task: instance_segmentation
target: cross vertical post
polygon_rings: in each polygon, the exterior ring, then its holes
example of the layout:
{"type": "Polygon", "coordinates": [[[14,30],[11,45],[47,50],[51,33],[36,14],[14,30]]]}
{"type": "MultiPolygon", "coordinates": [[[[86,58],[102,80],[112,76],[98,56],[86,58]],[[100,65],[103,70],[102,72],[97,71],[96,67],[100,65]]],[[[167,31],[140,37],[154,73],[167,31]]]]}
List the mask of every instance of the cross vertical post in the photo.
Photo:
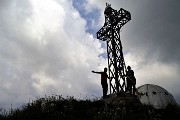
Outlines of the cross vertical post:
{"type": "Polygon", "coordinates": [[[104,12],[105,16],[105,21],[104,25],[97,33],[97,39],[108,42],[107,43],[107,50],[108,64],[109,74],[110,80],[109,78],[110,88],[110,94],[111,94],[113,90],[113,93],[120,93],[118,92],[123,91],[126,89],[125,78],[126,67],[124,59],[122,50],[122,46],[120,38],[120,30],[122,26],[128,22],[131,18],[130,12],[127,11],[122,8],[121,7],[119,11],[112,9],[110,4],[106,4],[106,7],[104,12]]]}

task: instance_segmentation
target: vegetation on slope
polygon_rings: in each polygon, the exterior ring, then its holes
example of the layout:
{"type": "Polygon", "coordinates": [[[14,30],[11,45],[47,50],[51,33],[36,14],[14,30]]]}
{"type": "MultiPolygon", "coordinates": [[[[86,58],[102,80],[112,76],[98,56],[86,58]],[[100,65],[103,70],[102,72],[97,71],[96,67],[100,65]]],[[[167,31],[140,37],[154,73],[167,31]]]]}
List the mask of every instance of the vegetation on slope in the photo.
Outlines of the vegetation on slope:
{"type": "Polygon", "coordinates": [[[171,105],[167,106],[167,108],[160,110],[153,109],[151,106],[147,106],[143,105],[142,107],[138,106],[133,105],[135,104],[121,105],[116,106],[109,104],[102,102],[104,101],[98,100],[77,100],[72,97],[68,97],[65,99],[61,96],[52,96],[50,97],[40,98],[33,102],[23,106],[22,107],[21,109],[12,110],[9,115],[5,115],[5,114],[0,116],[0,120],[134,120],[132,119],[140,120],[168,120],[172,119],[173,120],[179,120],[180,118],[180,107],[171,105]]]}

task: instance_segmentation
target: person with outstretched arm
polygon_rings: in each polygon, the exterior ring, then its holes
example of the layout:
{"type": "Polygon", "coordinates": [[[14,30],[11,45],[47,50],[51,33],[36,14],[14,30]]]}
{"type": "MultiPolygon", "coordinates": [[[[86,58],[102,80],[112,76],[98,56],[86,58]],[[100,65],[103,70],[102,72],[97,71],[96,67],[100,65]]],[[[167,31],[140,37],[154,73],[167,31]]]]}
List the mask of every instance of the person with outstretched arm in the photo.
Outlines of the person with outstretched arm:
{"type": "Polygon", "coordinates": [[[97,74],[101,74],[101,83],[103,91],[103,98],[106,98],[107,96],[108,88],[107,77],[109,79],[108,75],[107,74],[107,68],[105,67],[103,72],[98,72],[92,71],[92,72],[97,74]]]}

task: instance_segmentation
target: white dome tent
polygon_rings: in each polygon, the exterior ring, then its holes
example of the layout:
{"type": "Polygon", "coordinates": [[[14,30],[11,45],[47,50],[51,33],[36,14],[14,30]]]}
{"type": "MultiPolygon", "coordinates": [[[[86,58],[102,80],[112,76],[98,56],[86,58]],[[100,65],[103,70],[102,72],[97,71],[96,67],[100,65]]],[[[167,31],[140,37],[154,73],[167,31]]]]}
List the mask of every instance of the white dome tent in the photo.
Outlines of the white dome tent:
{"type": "Polygon", "coordinates": [[[172,93],[171,95],[168,91],[161,87],[157,85],[148,84],[144,84],[146,85],[143,85],[137,88],[137,90],[139,93],[139,98],[142,104],[151,105],[155,108],[158,109],[164,108],[169,104],[176,104],[176,102],[172,95],[172,93]]]}

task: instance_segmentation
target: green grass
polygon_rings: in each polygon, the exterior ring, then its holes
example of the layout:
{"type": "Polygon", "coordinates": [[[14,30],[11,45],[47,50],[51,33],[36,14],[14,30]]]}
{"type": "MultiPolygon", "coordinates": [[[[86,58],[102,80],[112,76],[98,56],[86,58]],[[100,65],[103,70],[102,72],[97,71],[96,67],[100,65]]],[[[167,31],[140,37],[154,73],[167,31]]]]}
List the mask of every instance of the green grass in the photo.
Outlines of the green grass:
{"type": "Polygon", "coordinates": [[[150,106],[135,106],[135,104],[125,105],[114,106],[110,104],[107,104],[100,100],[79,100],[75,99],[72,97],[63,98],[62,96],[49,96],[51,97],[39,98],[35,101],[22,106],[22,108],[11,110],[9,112],[5,112],[0,116],[0,120],[134,120],[132,119],[141,120],[153,120],[154,118],[158,118],[164,120],[180,120],[180,107],[178,106],[170,105],[168,106],[164,109],[158,110],[154,109],[150,106]]]}

